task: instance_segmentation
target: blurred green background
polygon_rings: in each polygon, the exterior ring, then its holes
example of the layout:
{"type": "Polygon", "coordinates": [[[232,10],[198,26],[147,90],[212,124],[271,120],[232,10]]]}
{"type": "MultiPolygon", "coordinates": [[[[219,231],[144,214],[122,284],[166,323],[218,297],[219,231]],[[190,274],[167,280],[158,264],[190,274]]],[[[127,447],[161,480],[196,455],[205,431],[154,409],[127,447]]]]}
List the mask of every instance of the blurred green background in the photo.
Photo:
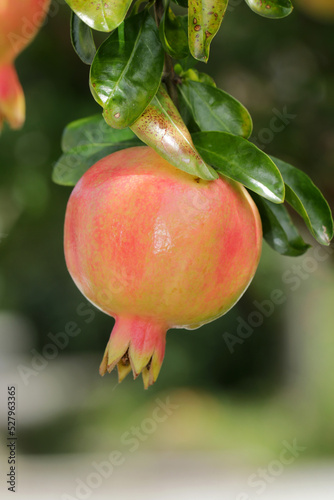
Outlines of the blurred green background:
{"type": "MultiPolygon", "coordinates": [[[[119,387],[115,373],[100,379],[97,370],[114,321],[88,305],[70,278],[65,265],[62,246],[64,212],[71,189],[51,183],[52,166],[60,155],[61,132],[68,122],[101,111],[88,91],[88,67],[79,61],[71,46],[69,32],[70,10],[63,1],[54,1],[45,25],[34,42],[18,57],[16,67],[26,95],[27,119],[24,128],[16,133],[5,128],[0,138],[0,334],[2,387],[17,383],[19,448],[22,464],[20,490],[37,498],[45,486],[44,498],[60,498],[63,491],[74,496],[76,477],[85,477],[92,470],[90,456],[105,457],[115,449],[130,457],[126,466],[137,481],[136,498],[151,498],[147,488],[154,475],[176,490],[168,498],[231,498],[239,500],[256,497],[256,488],[249,484],[249,475],[279,457],[284,442],[296,441],[303,448],[295,463],[329,464],[334,457],[334,281],[333,250],[318,250],[299,219],[295,219],[306,240],[315,246],[304,256],[297,259],[278,256],[265,243],[257,275],[243,298],[226,316],[196,331],[169,331],[165,359],[157,384],[144,392],[140,378],[134,382],[129,375],[119,387]],[[82,331],[63,348],[57,348],[48,335],[63,332],[68,321],[74,321],[82,331]],[[175,405],[164,421],[147,424],[158,404],[157,398],[175,405]],[[133,435],[133,426],[142,428],[135,454],[124,441],[124,432],[133,435]],[[257,324],[246,339],[237,334],[242,322],[257,324]],[[268,304],[273,290],[281,290],[282,303],[271,308],[268,304]],[[201,494],[200,482],[191,496],[181,492],[184,485],[193,486],[202,477],[205,488],[201,494]],[[44,470],[40,491],[32,479],[44,470]],[[270,314],[258,313],[265,300],[270,314]],[[68,486],[59,486],[65,476],[68,486]],[[238,339],[231,348],[230,338],[238,339]]],[[[236,97],[249,109],[254,121],[253,140],[267,152],[286,160],[308,173],[334,207],[334,23],[309,16],[296,6],[292,15],[281,21],[266,20],[252,13],[244,2],[233,0],[218,35],[213,42],[209,64],[197,66],[214,77],[218,86],[236,97]],[[291,116],[280,133],[272,132],[271,121],[278,112],[291,116]]],[[[100,499],[106,491],[132,498],[126,472],[115,473],[91,494],[100,499]]],[[[283,485],[292,465],[266,482],[266,495],[283,485]]],[[[1,430],[6,433],[6,407],[2,404],[1,430]]],[[[294,483],[306,487],[305,475],[294,483]]],[[[6,454],[2,438],[0,452],[6,454]]]]}

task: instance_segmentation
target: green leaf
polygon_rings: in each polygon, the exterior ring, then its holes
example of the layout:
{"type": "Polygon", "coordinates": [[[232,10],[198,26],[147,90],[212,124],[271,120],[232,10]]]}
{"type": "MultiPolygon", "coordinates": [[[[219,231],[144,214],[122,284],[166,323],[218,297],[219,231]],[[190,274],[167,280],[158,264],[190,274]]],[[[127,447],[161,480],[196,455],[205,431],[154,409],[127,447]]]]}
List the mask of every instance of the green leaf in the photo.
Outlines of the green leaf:
{"type": "Polygon", "coordinates": [[[109,146],[119,142],[131,140],[136,138],[135,134],[130,129],[116,130],[107,125],[101,114],[97,114],[85,118],[74,121],[67,125],[63,132],[62,141],[62,151],[67,152],[79,146],[90,145],[109,146]]]}
{"type": "Polygon", "coordinates": [[[138,14],[127,18],[117,32],[112,33],[99,48],[92,64],[90,75],[90,88],[95,99],[104,109],[104,118],[111,127],[118,128],[124,128],[137,120],[154,96],[159,86],[162,74],[164,61],[164,51],[159,39],[158,30],[148,11],[145,10],[138,14]]]}
{"type": "Polygon", "coordinates": [[[189,54],[186,58],[179,60],[178,61],[179,66],[181,66],[181,70],[187,70],[191,68],[192,68],[198,64],[198,61],[189,53],[189,54]]]}
{"type": "Polygon", "coordinates": [[[216,168],[218,172],[241,183],[253,191],[275,203],[281,203],[284,199],[284,183],[281,174],[271,159],[262,151],[253,144],[242,138],[225,132],[199,132],[192,135],[195,146],[205,161],[216,168]]]}
{"type": "Polygon", "coordinates": [[[53,169],[52,179],[55,183],[69,186],[73,186],[89,168],[99,160],[112,153],[119,150],[143,144],[141,142],[130,129],[117,130],[108,126],[101,115],[95,115],[90,117],[72,122],[65,128],[62,139],[62,149],[64,153],[57,162],[53,169]]]}
{"type": "Polygon", "coordinates": [[[201,82],[188,80],[179,85],[178,88],[193,115],[195,121],[202,131],[216,131],[227,132],[247,138],[251,135],[252,129],[252,120],[247,110],[241,103],[225,92],[219,89],[201,82]]]}
{"type": "Polygon", "coordinates": [[[71,22],[71,40],[75,51],[82,61],[86,64],[90,65],[95,57],[96,49],[92,33],[91,28],[86,24],[72,11],[71,22]]]}
{"type": "Polygon", "coordinates": [[[131,128],[142,141],[153,148],[164,158],[170,163],[176,167],[190,174],[206,180],[212,180],[218,177],[217,173],[210,166],[206,165],[194,147],[190,134],[176,108],[169,96],[161,85],[159,91],[153,99],[142,115],[131,127],[131,128]]]}
{"type": "Polygon", "coordinates": [[[271,157],[281,173],[286,186],[286,200],[297,212],[304,220],[310,232],[320,244],[329,245],[333,235],[333,220],[330,208],[327,202],[319,190],[305,173],[285,162],[276,158],[271,157]]]}
{"type": "Polygon", "coordinates": [[[256,13],[264,17],[269,18],[276,19],[283,18],[287,16],[292,12],[293,8],[292,4],[290,0],[245,0],[249,7],[256,13]]]}
{"type": "Polygon", "coordinates": [[[189,69],[186,71],[182,71],[180,75],[182,77],[182,81],[184,82],[191,81],[200,82],[208,85],[213,87],[217,87],[215,82],[211,76],[205,73],[199,71],[195,69],[189,69]]]}
{"type": "Polygon", "coordinates": [[[199,132],[200,130],[194,119],[192,112],[180,91],[179,86],[177,86],[178,100],[178,106],[179,112],[186,126],[191,134],[196,133],[194,132],[199,132]]]}
{"type": "Polygon", "coordinates": [[[210,45],[213,38],[215,36],[219,29],[227,7],[228,0],[189,0],[188,11],[188,34],[190,51],[194,58],[200,61],[207,62],[209,55],[210,45]]]}
{"type": "Polygon", "coordinates": [[[251,193],[259,211],[262,220],[263,236],[267,243],[275,250],[281,254],[289,256],[298,256],[304,254],[310,246],[304,242],[297,229],[294,225],[284,205],[280,204],[281,205],[274,204],[255,194],[251,193]]]}
{"type": "Polygon", "coordinates": [[[174,3],[182,7],[187,8],[188,8],[188,0],[173,0],[174,3]]]}
{"type": "Polygon", "coordinates": [[[173,59],[182,59],[187,57],[189,53],[188,38],[187,30],[188,24],[188,20],[187,16],[176,16],[170,7],[168,2],[159,26],[160,39],[165,50],[173,59]]]}
{"type": "Polygon", "coordinates": [[[109,32],[117,28],[124,19],[131,4],[131,0],[102,0],[104,1],[96,0],[65,0],[78,17],[90,27],[98,31],[109,32]]]}

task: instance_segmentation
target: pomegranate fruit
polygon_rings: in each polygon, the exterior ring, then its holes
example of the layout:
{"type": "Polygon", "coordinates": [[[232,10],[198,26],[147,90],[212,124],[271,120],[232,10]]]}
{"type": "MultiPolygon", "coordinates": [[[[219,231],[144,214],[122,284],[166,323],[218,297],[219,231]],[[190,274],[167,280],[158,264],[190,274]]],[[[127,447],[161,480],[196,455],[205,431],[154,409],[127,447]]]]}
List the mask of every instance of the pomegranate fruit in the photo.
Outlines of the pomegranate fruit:
{"type": "Polygon", "coordinates": [[[204,181],[174,167],[148,147],[135,147],[116,152],[100,160],[85,173],[73,190],[67,205],[64,238],[65,256],[68,269],[79,290],[98,308],[115,318],[115,325],[106,348],[100,369],[102,375],[118,366],[119,382],[132,370],[135,377],[142,372],[145,389],[156,380],[164,357],[166,331],[170,328],[194,329],[221,316],[233,306],[248,286],[256,270],[261,252],[262,236],[260,217],[253,201],[242,185],[226,178],[220,178],[214,181],[204,181]]]}
{"type": "Polygon", "coordinates": [[[5,119],[13,129],[19,128],[23,125],[25,118],[25,101],[23,91],[16,73],[14,66],[14,60],[17,56],[30,42],[37,32],[44,19],[47,12],[50,0],[0,0],[0,129],[5,119]]]}

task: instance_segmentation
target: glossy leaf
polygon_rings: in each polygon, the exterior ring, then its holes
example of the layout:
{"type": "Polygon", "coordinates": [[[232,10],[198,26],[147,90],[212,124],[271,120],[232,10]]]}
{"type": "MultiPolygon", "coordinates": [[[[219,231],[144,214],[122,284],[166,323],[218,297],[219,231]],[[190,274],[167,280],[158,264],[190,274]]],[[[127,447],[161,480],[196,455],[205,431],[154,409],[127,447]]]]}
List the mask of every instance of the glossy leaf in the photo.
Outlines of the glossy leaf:
{"type": "Polygon", "coordinates": [[[142,141],[153,148],[164,158],[176,167],[190,174],[206,180],[212,180],[218,177],[217,173],[210,166],[206,165],[194,147],[190,134],[176,108],[165,89],[161,86],[158,92],[144,112],[142,116],[130,127],[142,141]]]}
{"type": "Polygon", "coordinates": [[[116,151],[130,147],[141,145],[142,143],[130,129],[117,130],[108,126],[101,115],[95,115],[93,116],[70,123],[64,130],[62,141],[62,149],[64,153],[54,166],[52,178],[55,183],[63,185],[73,186],[90,167],[100,159],[116,151]]]}
{"type": "Polygon", "coordinates": [[[297,229],[294,225],[284,205],[280,204],[281,205],[274,204],[267,200],[253,193],[251,193],[259,211],[261,217],[263,232],[263,236],[267,243],[275,250],[281,254],[289,256],[298,256],[304,254],[310,246],[304,242],[297,229]]]}
{"type": "Polygon", "coordinates": [[[276,158],[272,157],[272,159],[282,174],[286,187],[286,200],[297,212],[304,220],[311,233],[321,245],[329,245],[330,241],[333,237],[333,220],[330,208],[327,202],[319,190],[305,173],[285,162],[276,158]]]}
{"type": "Polygon", "coordinates": [[[241,183],[253,191],[275,203],[281,203],[284,199],[284,183],[281,174],[271,159],[262,151],[253,144],[242,138],[225,132],[199,132],[192,135],[195,146],[205,161],[217,169],[216,170],[224,175],[241,183]]]}
{"type": "Polygon", "coordinates": [[[71,38],[72,44],[77,54],[84,63],[90,65],[95,57],[96,49],[92,33],[91,28],[86,24],[72,11],[71,22],[71,38]]]}
{"type": "Polygon", "coordinates": [[[72,149],[80,146],[89,145],[109,146],[122,141],[127,141],[131,139],[136,139],[135,134],[130,129],[116,130],[107,125],[101,114],[96,114],[82,119],[76,120],[68,124],[63,132],[61,147],[63,152],[67,152],[72,149]]]}
{"type": "Polygon", "coordinates": [[[290,0],[245,0],[249,7],[256,13],[264,17],[275,19],[283,18],[287,16],[292,12],[293,8],[292,4],[290,0]]]}
{"type": "Polygon", "coordinates": [[[144,10],[139,14],[126,18],[120,34],[120,29],[111,34],[98,50],[91,67],[90,78],[90,88],[95,99],[104,109],[104,118],[111,127],[118,128],[123,128],[131,124],[140,116],[155,94],[159,86],[163,69],[164,59],[164,51],[159,39],[158,30],[148,11],[144,10]]]}
{"type": "Polygon", "coordinates": [[[201,82],[188,80],[179,85],[178,88],[188,106],[191,111],[195,121],[202,131],[216,131],[227,132],[247,138],[251,135],[252,129],[252,120],[246,108],[241,103],[225,92],[219,89],[201,82]]]}
{"type": "Polygon", "coordinates": [[[190,51],[195,59],[205,62],[208,60],[211,41],[218,31],[225,13],[227,6],[228,0],[189,0],[188,9],[188,34],[190,51]]]}
{"type": "Polygon", "coordinates": [[[117,28],[121,24],[124,19],[131,4],[131,0],[102,0],[104,1],[96,0],[65,0],[75,13],[82,21],[95,30],[105,32],[109,32],[117,28]]]}
{"type": "Polygon", "coordinates": [[[160,23],[159,28],[160,39],[165,50],[173,59],[181,59],[186,58],[189,53],[187,26],[188,21],[186,16],[176,16],[168,5],[167,6],[160,23]]]}
{"type": "Polygon", "coordinates": [[[192,134],[196,132],[199,132],[200,130],[198,126],[194,120],[192,112],[182,95],[178,85],[177,89],[178,97],[178,108],[181,116],[190,133],[192,134]]]}

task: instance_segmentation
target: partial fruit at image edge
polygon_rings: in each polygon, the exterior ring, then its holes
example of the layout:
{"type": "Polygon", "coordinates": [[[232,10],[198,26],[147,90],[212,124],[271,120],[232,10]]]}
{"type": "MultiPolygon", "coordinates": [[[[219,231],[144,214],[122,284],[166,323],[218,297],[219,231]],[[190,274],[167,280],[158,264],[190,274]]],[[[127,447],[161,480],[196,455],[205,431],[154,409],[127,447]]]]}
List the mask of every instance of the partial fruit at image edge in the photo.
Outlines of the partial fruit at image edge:
{"type": "Polygon", "coordinates": [[[49,6],[50,0],[0,0],[0,132],[4,121],[8,122],[12,129],[19,129],[23,124],[25,120],[25,103],[24,94],[14,66],[14,60],[18,55],[31,41],[35,36],[39,29],[46,15],[49,6]]]}
{"type": "Polygon", "coordinates": [[[321,20],[327,21],[329,20],[334,21],[334,0],[295,0],[298,7],[306,13],[315,18],[321,20]]]}
{"type": "Polygon", "coordinates": [[[166,331],[171,328],[195,329],[223,315],[234,305],[247,288],[255,273],[261,253],[262,231],[259,213],[253,201],[243,186],[229,179],[221,178],[214,181],[205,181],[181,171],[170,164],[149,147],[135,147],[116,152],[100,160],[85,173],[73,190],[67,205],[64,233],[64,247],[67,267],[78,288],[96,307],[115,318],[115,324],[100,367],[101,376],[117,367],[120,382],[132,370],[135,379],[141,372],[145,388],[154,383],[158,376],[164,356],[166,331]]]}

